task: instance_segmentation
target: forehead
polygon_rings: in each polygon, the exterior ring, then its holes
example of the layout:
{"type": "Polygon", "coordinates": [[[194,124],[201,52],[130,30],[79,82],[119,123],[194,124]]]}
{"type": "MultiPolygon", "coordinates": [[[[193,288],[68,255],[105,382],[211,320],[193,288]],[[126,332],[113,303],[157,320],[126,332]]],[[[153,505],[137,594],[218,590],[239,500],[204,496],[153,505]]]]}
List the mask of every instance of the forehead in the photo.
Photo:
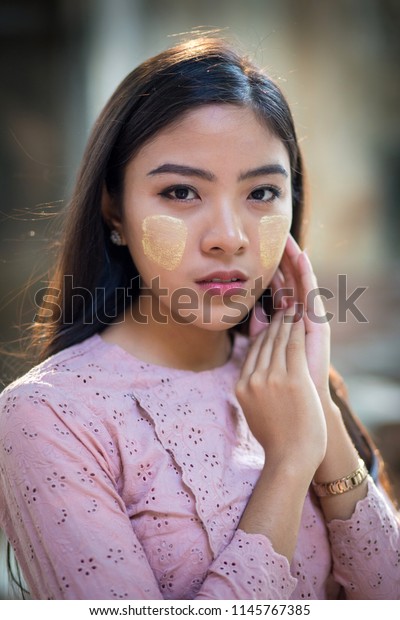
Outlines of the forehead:
{"type": "Polygon", "coordinates": [[[242,169],[255,167],[269,163],[280,163],[289,169],[289,157],[285,146],[281,139],[274,134],[268,126],[259,119],[251,108],[227,104],[216,104],[203,106],[187,112],[159,132],[139,150],[128,167],[155,166],[167,162],[209,167],[242,169]]]}

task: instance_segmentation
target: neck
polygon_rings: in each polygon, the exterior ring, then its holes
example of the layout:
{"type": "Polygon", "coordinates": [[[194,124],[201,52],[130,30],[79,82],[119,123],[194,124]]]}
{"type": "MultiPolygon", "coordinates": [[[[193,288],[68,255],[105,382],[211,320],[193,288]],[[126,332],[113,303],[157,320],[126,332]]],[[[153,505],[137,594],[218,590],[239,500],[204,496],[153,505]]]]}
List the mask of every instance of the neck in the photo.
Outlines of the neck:
{"type": "Polygon", "coordinates": [[[117,344],[136,357],[150,363],[173,368],[196,371],[207,370],[223,365],[229,358],[231,351],[231,342],[227,331],[213,331],[200,328],[192,324],[173,321],[172,317],[165,317],[166,322],[156,321],[151,314],[145,312],[135,304],[131,311],[126,312],[122,322],[113,324],[102,333],[102,337],[107,341],[113,344],[117,344]]]}

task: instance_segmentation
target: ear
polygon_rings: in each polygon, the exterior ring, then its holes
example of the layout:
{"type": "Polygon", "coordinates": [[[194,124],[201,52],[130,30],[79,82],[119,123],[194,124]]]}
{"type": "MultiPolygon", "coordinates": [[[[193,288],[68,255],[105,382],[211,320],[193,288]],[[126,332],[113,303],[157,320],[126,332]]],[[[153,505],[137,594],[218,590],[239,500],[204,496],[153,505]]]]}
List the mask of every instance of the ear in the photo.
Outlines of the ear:
{"type": "Polygon", "coordinates": [[[123,245],[126,245],[126,241],[123,232],[123,228],[121,216],[121,210],[119,205],[115,199],[109,193],[104,183],[102,191],[101,204],[101,210],[102,216],[107,225],[111,231],[115,230],[119,233],[123,245]]]}

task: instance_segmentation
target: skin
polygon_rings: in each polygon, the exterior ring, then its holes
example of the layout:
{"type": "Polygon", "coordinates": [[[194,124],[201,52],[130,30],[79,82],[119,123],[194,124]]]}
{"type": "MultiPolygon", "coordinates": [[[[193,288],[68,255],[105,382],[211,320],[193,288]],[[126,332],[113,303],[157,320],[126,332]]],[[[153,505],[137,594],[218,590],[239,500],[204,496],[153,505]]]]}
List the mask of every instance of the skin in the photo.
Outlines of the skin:
{"type": "Polygon", "coordinates": [[[265,267],[260,252],[260,222],[265,215],[285,217],[289,228],[292,217],[289,157],[284,146],[247,108],[225,105],[205,107],[187,114],[180,121],[158,133],[156,137],[143,146],[126,168],[122,208],[104,195],[103,213],[111,228],[116,228],[127,245],[145,286],[153,291],[153,297],[144,296],[125,318],[123,326],[114,328],[114,335],[134,354],[147,361],[168,366],[198,370],[222,365],[229,354],[230,346],[227,330],[253,307],[256,300],[271,280],[282,256],[283,244],[275,252],[274,259],[265,267]],[[181,220],[187,229],[186,245],[180,262],[171,269],[151,259],[143,249],[143,222],[167,217],[181,220]],[[241,313],[221,297],[209,297],[196,284],[197,279],[219,270],[241,270],[247,278],[239,298],[241,313]],[[188,312],[180,311],[174,291],[179,289],[194,291],[198,304],[188,312]],[[165,171],[165,164],[184,165],[202,171],[203,175],[165,171]],[[281,168],[244,178],[246,174],[268,164],[281,168]],[[155,318],[154,306],[168,319],[165,325],[155,318]],[[158,295],[152,282],[159,278],[159,287],[166,290],[166,295],[158,295]],[[158,343],[157,349],[148,346],[149,341],[158,343]],[[183,320],[186,314],[191,314],[190,323],[183,320]],[[141,316],[149,319],[144,326],[141,316]],[[164,171],[154,172],[164,165],[164,171]]]}
{"type": "Polygon", "coordinates": [[[266,215],[261,218],[259,227],[260,247],[260,255],[263,266],[267,268],[276,265],[276,257],[282,255],[286,242],[290,227],[290,220],[287,216],[281,215],[266,215]]]}
{"type": "Polygon", "coordinates": [[[187,227],[182,219],[177,218],[165,215],[154,215],[146,217],[143,221],[142,226],[143,235],[142,240],[142,245],[144,253],[147,257],[161,267],[167,270],[173,270],[177,268],[181,262],[185,249],[187,234],[187,227]]]}
{"type": "MultiPolygon", "coordinates": [[[[304,501],[311,481],[326,482],[345,476],[357,468],[358,456],[344,427],[339,410],[329,394],[330,332],[328,323],[314,323],[308,316],[326,314],[321,297],[314,297],[314,308],[307,306],[310,292],[318,287],[310,260],[290,235],[284,235],[291,222],[291,191],[289,171],[289,159],[283,143],[259,122],[250,109],[223,104],[206,106],[187,114],[144,146],[126,168],[122,209],[105,194],[103,198],[103,214],[110,227],[117,229],[129,249],[145,285],[152,291],[141,299],[123,319],[103,332],[102,337],[145,361],[194,371],[208,369],[225,363],[230,353],[228,325],[221,320],[225,316],[236,317],[233,306],[217,296],[210,302],[196,284],[196,279],[217,270],[240,270],[246,274],[242,297],[243,312],[253,308],[258,295],[269,283],[276,292],[282,287],[293,288],[296,306],[287,304],[259,334],[249,348],[237,386],[236,393],[251,430],[267,454],[265,465],[239,524],[244,531],[268,535],[276,551],[291,560],[296,544],[304,501]],[[179,263],[172,270],[149,257],[143,247],[143,222],[149,218],[172,217],[183,221],[187,231],[186,245],[179,263]],[[197,291],[199,302],[193,320],[176,320],[179,309],[171,292],[181,287],[197,291]],[[268,218],[281,222],[279,244],[274,236],[268,246],[268,218]],[[189,166],[203,173],[184,173],[165,169],[166,163],[189,166]],[[165,315],[165,322],[156,321],[151,303],[156,300],[165,315]],[[266,165],[275,165],[274,173],[248,174],[266,165]],[[167,294],[161,296],[153,281],[156,276],[167,294]],[[204,310],[209,313],[209,322],[204,322],[204,310]]],[[[366,495],[365,482],[356,489],[343,495],[320,500],[326,520],[350,518],[358,500],[366,495]]]]}

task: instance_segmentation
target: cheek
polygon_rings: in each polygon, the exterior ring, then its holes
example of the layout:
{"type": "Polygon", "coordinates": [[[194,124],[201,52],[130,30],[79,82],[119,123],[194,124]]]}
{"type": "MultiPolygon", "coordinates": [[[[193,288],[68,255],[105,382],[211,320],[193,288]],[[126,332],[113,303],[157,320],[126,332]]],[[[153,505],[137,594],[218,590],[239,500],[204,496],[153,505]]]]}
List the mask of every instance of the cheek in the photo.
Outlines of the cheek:
{"type": "Polygon", "coordinates": [[[274,215],[270,216],[265,216],[261,218],[259,227],[260,256],[262,264],[265,268],[275,267],[282,255],[290,228],[290,218],[283,215],[274,215]]]}
{"type": "Polygon", "coordinates": [[[145,256],[158,265],[167,270],[171,271],[177,268],[181,262],[185,248],[187,236],[187,227],[183,220],[174,217],[162,215],[147,216],[143,221],[142,226],[142,245],[145,256]]]}

